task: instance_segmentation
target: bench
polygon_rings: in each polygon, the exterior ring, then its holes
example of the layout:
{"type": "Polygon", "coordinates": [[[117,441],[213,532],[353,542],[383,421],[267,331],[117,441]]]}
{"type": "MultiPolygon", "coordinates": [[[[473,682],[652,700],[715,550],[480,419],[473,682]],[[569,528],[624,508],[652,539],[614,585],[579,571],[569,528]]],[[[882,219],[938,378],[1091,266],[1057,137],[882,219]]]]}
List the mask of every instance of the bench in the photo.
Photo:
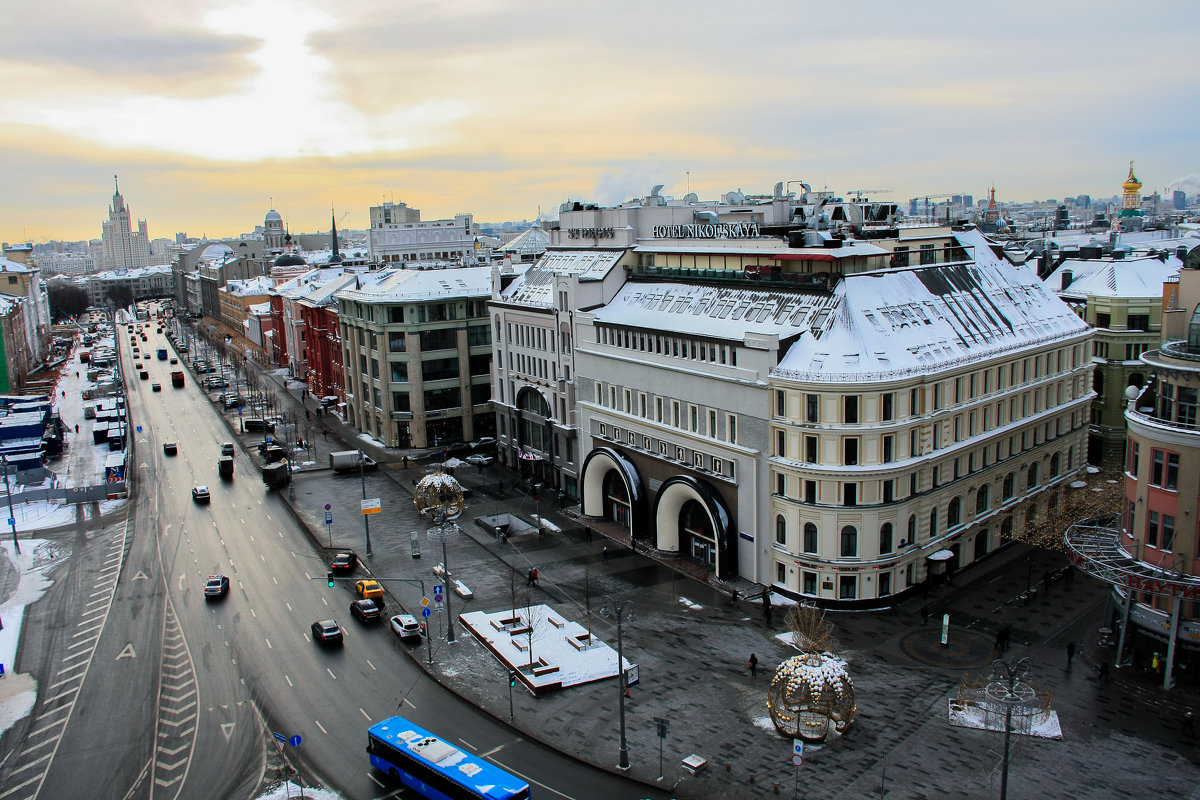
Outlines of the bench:
{"type": "Polygon", "coordinates": [[[533,668],[532,673],[536,678],[546,674],[550,674],[558,671],[559,667],[556,665],[546,664],[544,663],[533,668]]]}
{"type": "Polygon", "coordinates": [[[585,634],[577,637],[567,637],[568,643],[578,651],[582,651],[588,649],[591,645],[591,639],[592,638],[585,634]]]}
{"type": "Polygon", "coordinates": [[[547,620],[550,624],[556,628],[561,628],[565,627],[565,623],[561,620],[558,619],[551,616],[547,616],[547,620]]]}

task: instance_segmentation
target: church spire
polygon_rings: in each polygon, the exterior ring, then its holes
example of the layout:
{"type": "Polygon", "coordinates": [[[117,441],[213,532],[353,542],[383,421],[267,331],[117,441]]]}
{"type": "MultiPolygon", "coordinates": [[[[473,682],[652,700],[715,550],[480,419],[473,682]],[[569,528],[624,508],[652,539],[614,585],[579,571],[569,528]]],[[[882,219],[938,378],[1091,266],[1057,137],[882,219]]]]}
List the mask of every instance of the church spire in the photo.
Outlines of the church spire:
{"type": "Polygon", "coordinates": [[[336,223],[336,212],[331,205],[331,246],[332,254],[329,263],[332,264],[341,263],[343,259],[339,250],[336,223]]]}

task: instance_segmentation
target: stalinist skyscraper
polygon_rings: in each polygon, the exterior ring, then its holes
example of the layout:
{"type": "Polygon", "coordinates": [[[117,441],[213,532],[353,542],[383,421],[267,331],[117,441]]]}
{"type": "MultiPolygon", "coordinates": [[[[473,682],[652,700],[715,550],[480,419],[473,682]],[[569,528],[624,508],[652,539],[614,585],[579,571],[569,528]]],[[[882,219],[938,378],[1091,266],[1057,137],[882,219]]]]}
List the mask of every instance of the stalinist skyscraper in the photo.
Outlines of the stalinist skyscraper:
{"type": "Polygon", "coordinates": [[[138,220],[138,229],[135,233],[131,227],[131,215],[117,186],[117,176],[114,175],[115,192],[109,211],[109,218],[107,222],[102,223],[102,258],[101,269],[105,271],[146,267],[150,265],[150,254],[149,239],[145,220],[138,220]]]}

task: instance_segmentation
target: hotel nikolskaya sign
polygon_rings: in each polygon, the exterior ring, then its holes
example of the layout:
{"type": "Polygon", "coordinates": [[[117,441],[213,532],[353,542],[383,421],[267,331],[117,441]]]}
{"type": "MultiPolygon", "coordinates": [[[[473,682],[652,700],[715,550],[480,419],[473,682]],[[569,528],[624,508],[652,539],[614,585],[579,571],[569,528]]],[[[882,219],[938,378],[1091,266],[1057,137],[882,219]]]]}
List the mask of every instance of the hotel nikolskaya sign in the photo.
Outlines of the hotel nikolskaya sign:
{"type": "Polygon", "coordinates": [[[733,223],[666,225],[654,226],[652,230],[652,237],[660,239],[674,238],[681,239],[722,239],[753,238],[759,236],[759,226],[755,223],[739,222],[733,223]]]}

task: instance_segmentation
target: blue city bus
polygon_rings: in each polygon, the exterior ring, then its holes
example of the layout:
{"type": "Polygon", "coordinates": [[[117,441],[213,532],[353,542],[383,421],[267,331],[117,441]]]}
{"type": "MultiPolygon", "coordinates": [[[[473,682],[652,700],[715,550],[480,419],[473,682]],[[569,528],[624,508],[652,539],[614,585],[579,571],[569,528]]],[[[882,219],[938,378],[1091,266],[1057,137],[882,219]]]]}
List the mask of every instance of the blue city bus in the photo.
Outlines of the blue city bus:
{"type": "Polygon", "coordinates": [[[403,717],[394,716],[369,727],[367,750],[373,767],[400,779],[403,784],[427,798],[438,800],[525,800],[531,796],[527,783],[496,766],[461,749],[417,726],[403,717]]]}

